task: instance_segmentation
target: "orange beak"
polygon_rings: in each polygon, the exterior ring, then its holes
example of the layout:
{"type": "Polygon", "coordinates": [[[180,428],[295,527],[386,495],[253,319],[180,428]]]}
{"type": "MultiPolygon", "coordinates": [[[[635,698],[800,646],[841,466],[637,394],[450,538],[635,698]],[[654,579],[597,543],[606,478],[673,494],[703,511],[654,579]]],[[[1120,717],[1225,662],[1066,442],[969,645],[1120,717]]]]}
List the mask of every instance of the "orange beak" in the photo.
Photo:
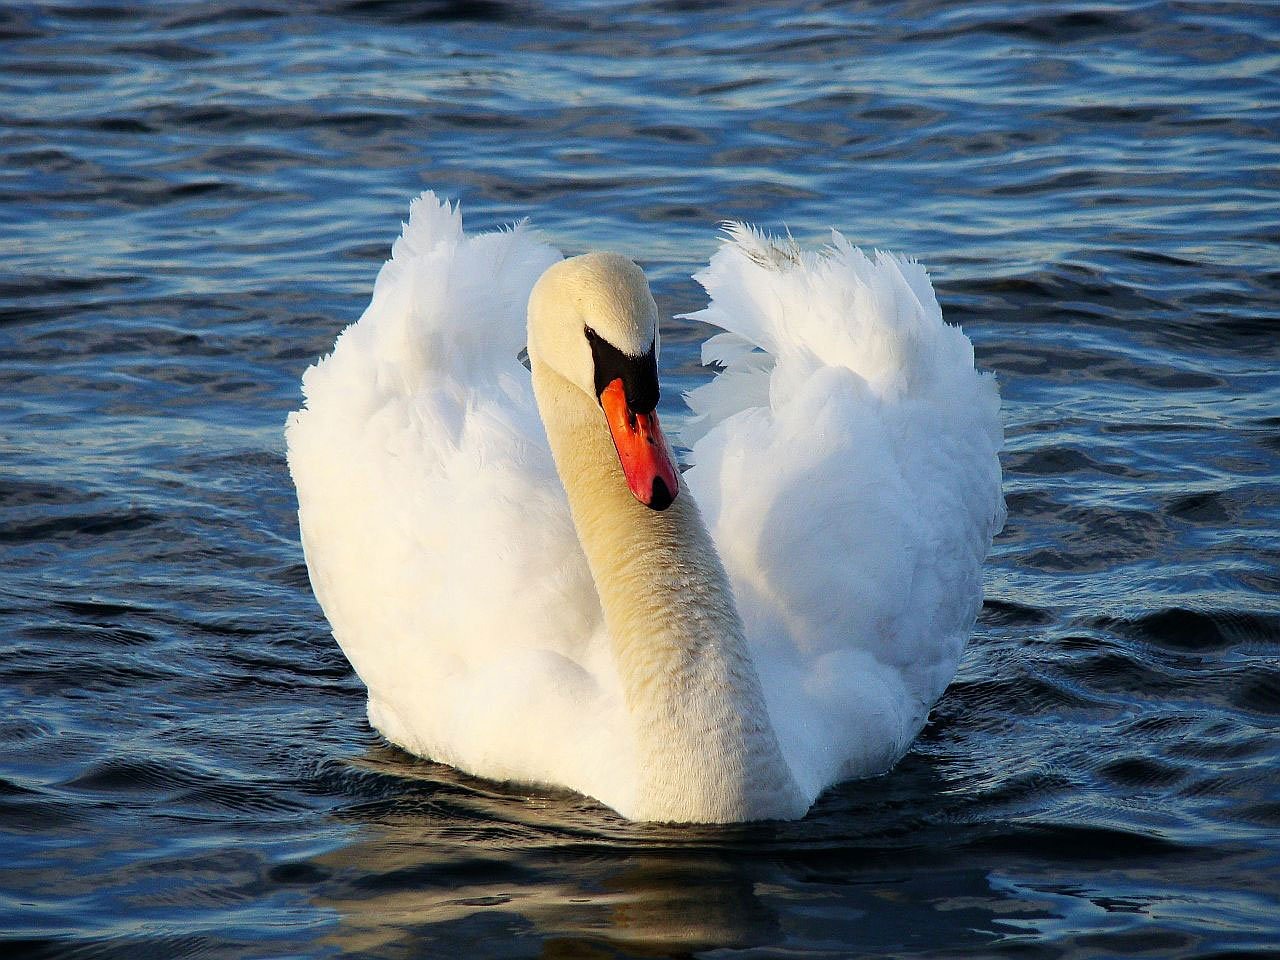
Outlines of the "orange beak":
{"type": "Polygon", "coordinates": [[[659,427],[656,411],[641,414],[633,412],[628,404],[622,379],[618,378],[609,383],[599,397],[629,488],[639,502],[653,509],[665,510],[675,498],[679,490],[679,473],[667,442],[659,427]]]}

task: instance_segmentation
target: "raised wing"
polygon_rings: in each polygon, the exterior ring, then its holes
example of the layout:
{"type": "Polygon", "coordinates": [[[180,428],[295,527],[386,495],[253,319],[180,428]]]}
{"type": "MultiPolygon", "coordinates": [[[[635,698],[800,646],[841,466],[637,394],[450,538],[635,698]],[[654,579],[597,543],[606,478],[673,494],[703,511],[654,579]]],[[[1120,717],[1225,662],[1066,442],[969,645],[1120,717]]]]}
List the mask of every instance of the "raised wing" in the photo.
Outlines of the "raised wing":
{"type": "Polygon", "coordinates": [[[302,539],[313,586],[340,645],[370,690],[370,719],[389,737],[416,752],[491,776],[533,779],[521,765],[547,764],[523,715],[582,724],[582,716],[569,716],[574,701],[590,701],[601,612],[535,406],[528,373],[517,358],[525,342],[525,307],[536,278],[561,255],[522,223],[508,231],[465,237],[458,211],[428,193],[420,197],[378,278],[370,306],[304,378],[305,408],[291,415],[286,430],[289,465],[297,486],[302,539]]]}
{"type": "Polygon", "coordinates": [[[1001,444],[998,394],[992,376],[975,372],[972,345],[958,328],[945,324],[926,272],[916,262],[880,252],[870,259],[835,232],[827,249],[809,252],[736,223],[708,267],[696,277],[712,298],[709,307],[692,316],[724,330],[704,344],[703,361],[723,367],[715,379],[687,395],[694,417],[682,435],[693,465],[686,475],[724,559],[770,700],[773,718],[797,778],[814,793],[841,777],[874,773],[896,761],[923,725],[929,709],[950,680],[981,603],[981,563],[1004,518],[997,453],[1001,444]]]}

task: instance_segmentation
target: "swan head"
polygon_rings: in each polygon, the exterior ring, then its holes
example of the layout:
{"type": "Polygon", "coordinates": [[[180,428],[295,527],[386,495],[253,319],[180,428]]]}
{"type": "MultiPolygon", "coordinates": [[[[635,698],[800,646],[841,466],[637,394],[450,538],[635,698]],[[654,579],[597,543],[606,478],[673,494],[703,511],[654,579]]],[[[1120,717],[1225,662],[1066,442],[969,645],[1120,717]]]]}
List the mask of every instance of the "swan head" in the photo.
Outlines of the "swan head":
{"type": "Polygon", "coordinates": [[[638,501],[658,511],[668,507],[679,491],[679,474],[668,444],[659,427],[656,409],[659,397],[657,362],[659,343],[657,308],[643,273],[635,263],[618,254],[597,252],[563,260],[546,270],[531,292],[528,311],[528,352],[531,363],[546,366],[596,401],[611,435],[627,485],[638,501]]]}

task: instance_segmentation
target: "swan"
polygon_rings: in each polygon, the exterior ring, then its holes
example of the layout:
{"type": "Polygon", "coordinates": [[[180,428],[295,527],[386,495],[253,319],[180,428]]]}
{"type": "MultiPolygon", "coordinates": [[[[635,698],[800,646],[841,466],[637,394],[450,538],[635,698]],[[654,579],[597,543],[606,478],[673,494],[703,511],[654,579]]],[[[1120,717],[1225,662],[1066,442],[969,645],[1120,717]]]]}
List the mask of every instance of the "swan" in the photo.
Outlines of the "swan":
{"type": "Polygon", "coordinates": [[[643,272],[623,255],[596,252],[566,259],[528,225],[467,236],[458,208],[428,192],[417,198],[363,314],[303,376],[303,406],[286,421],[287,460],[298,494],[300,536],[313,589],[340,646],[368,690],[368,721],[390,741],[413,753],[489,779],[571,788],[634,820],[718,823],[803,817],[822,790],[838,781],[884,773],[905,753],[951,678],[982,601],[981,565],[1006,515],[1001,491],[999,395],[992,375],[976,371],[971,342],[945,322],[924,269],[914,261],[881,252],[869,258],[834,231],[828,247],[812,252],[735,223],[698,279],[711,301],[693,317],[721,330],[702,346],[702,361],[722,369],[685,397],[692,416],[671,434],[688,452],[683,473],[658,417],[659,315],[643,272]]]}

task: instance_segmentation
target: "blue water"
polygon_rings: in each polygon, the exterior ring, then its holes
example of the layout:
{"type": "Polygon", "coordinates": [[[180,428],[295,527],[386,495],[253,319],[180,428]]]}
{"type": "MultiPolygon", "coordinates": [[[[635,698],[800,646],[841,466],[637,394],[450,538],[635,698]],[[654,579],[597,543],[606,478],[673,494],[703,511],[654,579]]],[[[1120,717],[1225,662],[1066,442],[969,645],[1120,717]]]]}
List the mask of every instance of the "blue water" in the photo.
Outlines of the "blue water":
{"type": "MultiPolygon", "coordinates": [[[[0,952],[6,957],[956,957],[1261,957],[1280,947],[1280,15],[1267,3],[620,3],[205,0],[201,2],[4,4],[0,17],[0,952]],[[531,216],[565,251],[617,248],[644,263],[665,316],[701,306],[693,273],[715,249],[717,222],[736,217],[816,243],[835,225],[860,245],[912,252],[931,268],[947,318],[962,325],[1005,396],[1007,524],[987,569],[988,601],[957,678],[908,757],[888,776],[835,789],[801,823],[699,830],[629,824],[584,798],[479,782],[388,748],[365,724],[363,692],[332,640],[306,580],[280,432],[303,371],[361,311],[412,195],[426,186],[460,199],[473,229],[531,216]]],[[[674,319],[664,327],[665,416],[680,418],[679,391],[700,381],[697,326],[674,319]]]]}

